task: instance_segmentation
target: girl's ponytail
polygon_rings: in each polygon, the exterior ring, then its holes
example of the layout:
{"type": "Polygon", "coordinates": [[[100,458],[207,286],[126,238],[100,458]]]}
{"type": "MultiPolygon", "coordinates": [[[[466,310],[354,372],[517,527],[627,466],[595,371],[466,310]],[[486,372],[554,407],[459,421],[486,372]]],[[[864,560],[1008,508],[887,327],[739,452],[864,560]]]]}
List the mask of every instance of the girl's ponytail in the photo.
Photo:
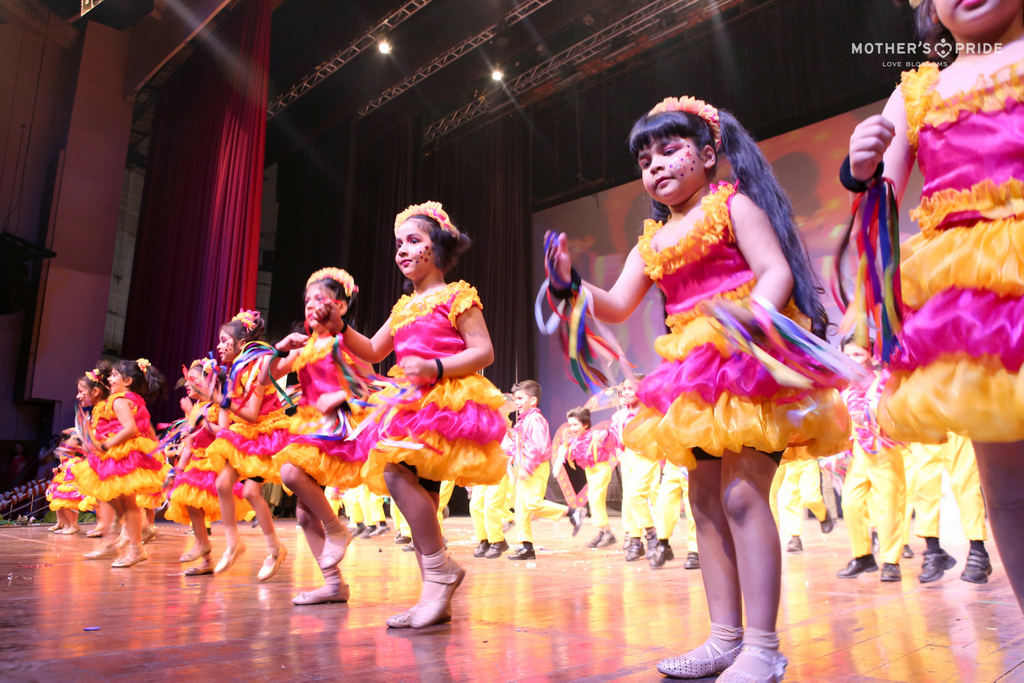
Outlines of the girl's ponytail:
{"type": "Polygon", "coordinates": [[[819,285],[812,269],[805,245],[795,224],[791,202],[777,180],[772,168],[752,137],[730,112],[718,109],[722,140],[721,152],[730,162],[733,175],[738,182],[738,191],[750,198],[768,217],[791,270],[794,283],[792,297],[799,310],[810,319],[812,332],[823,339],[827,336],[828,317],[819,297],[824,291],[819,285]]]}

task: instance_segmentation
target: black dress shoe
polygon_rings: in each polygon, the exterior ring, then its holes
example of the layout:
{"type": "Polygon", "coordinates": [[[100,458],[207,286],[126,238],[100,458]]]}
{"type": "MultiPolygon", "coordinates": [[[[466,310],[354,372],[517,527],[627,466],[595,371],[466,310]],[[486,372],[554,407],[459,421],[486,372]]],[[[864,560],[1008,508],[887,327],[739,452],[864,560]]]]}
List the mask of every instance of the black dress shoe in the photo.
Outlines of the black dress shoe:
{"type": "Polygon", "coordinates": [[[576,536],[582,527],[586,512],[585,508],[581,507],[581,508],[570,509],[567,515],[568,516],[573,528],[572,536],[576,536]]]}
{"type": "Polygon", "coordinates": [[[945,571],[952,568],[956,563],[956,559],[949,555],[943,549],[937,552],[925,553],[922,565],[922,573],[918,576],[920,583],[930,583],[941,579],[945,571]]]}
{"type": "Polygon", "coordinates": [[[529,560],[536,560],[536,555],[534,549],[529,549],[524,547],[507,556],[508,560],[516,561],[529,560]]]}
{"type": "Polygon", "coordinates": [[[688,552],[687,557],[684,563],[684,569],[689,570],[700,569],[700,565],[699,554],[696,552],[688,552]]]}
{"type": "Polygon", "coordinates": [[[603,540],[604,536],[604,530],[598,531],[597,535],[585,544],[588,548],[596,548],[601,541],[603,540]]]}
{"type": "Polygon", "coordinates": [[[630,543],[625,556],[625,561],[630,562],[635,562],[645,555],[645,549],[642,541],[638,538],[630,538],[630,543]]]}
{"type": "Polygon", "coordinates": [[[913,551],[909,545],[904,545],[901,555],[902,559],[912,559],[915,555],[913,551]]]}
{"type": "Polygon", "coordinates": [[[960,578],[964,581],[977,584],[984,584],[988,582],[988,578],[993,571],[989,556],[986,551],[980,551],[971,549],[965,563],[965,567],[960,578]]]}
{"type": "Polygon", "coordinates": [[[490,547],[487,551],[484,557],[487,559],[496,559],[509,549],[507,541],[503,540],[499,542],[490,544],[490,547]]]}
{"type": "Polygon", "coordinates": [[[787,546],[787,553],[799,553],[803,551],[803,548],[801,538],[798,536],[792,536],[787,546]]]}
{"type": "Polygon", "coordinates": [[[880,582],[898,582],[902,579],[900,566],[897,564],[887,563],[883,563],[880,578],[880,582]]]}
{"type": "Polygon", "coordinates": [[[873,555],[867,555],[862,557],[852,559],[844,569],[839,571],[836,576],[839,578],[854,578],[862,573],[877,571],[879,568],[873,555]]]}
{"type": "Polygon", "coordinates": [[[832,517],[830,512],[826,509],[826,515],[825,519],[820,521],[820,526],[823,534],[828,534],[832,532],[834,528],[834,521],[832,517]]]}
{"type": "Polygon", "coordinates": [[[654,547],[654,552],[649,560],[649,566],[652,568],[661,568],[666,562],[674,559],[674,554],[672,548],[668,545],[662,545],[661,543],[657,543],[654,547]]]}
{"type": "Polygon", "coordinates": [[[486,540],[481,540],[478,545],[474,552],[474,558],[481,558],[485,556],[487,552],[490,548],[490,543],[486,540]]]}
{"type": "Polygon", "coordinates": [[[410,542],[402,547],[402,551],[405,552],[415,552],[415,546],[410,542]]]}
{"type": "Polygon", "coordinates": [[[395,544],[400,545],[404,545],[412,543],[412,538],[399,532],[396,536],[394,540],[395,544]]]}

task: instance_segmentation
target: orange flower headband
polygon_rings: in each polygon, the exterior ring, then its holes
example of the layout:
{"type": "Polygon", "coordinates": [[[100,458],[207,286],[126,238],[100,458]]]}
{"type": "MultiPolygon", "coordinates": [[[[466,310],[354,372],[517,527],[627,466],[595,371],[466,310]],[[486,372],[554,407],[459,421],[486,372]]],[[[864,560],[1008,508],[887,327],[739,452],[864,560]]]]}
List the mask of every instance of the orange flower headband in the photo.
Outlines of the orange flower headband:
{"type": "Polygon", "coordinates": [[[648,116],[671,111],[679,111],[696,115],[703,119],[711,129],[716,150],[721,147],[721,138],[719,114],[717,109],[704,101],[690,97],[674,98],[667,98],[650,110],[648,116]]]}
{"type": "Polygon", "coordinates": [[[359,291],[351,275],[342,269],[327,267],[319,270],[313,273],[307,281],[306,286],[307,288],[315,282],[325,279],[329,279],[333,280],[341,285],[347,297],[350,298],[359,291]]]}
{"type": "Polygon", "coordinates": [[[85,372],[86,378],[92,382],[96,384],[104,384],[98,372],[94,370],[89,370],[85,372]]]}
{"type": "Polygon", "coordinates": [[[260,313],[256,311],[240,309],[239,313],[231,319],[232,322],[237,321],[241,322],[246,331],[252,331],[256,326],[260,318],[260,313]]]}
{"type": "Polygon", "coordinates": [[[152,366],[151,365],[150,361],[144,358],[141,358],[136,361],[139,368],[143,373],[144,375],[148,373],[148,369],[152,366]]]}
{"type": "Polygon", "coordinates": [[[395,230],[396,234],[401,225],[414,216],[420,215],[427,216],[437,221],[445,231],[456,237],[460,234],[439,202],[429,201],[422,204],[413,205],[397,215],[395,221],[395,230]]]}

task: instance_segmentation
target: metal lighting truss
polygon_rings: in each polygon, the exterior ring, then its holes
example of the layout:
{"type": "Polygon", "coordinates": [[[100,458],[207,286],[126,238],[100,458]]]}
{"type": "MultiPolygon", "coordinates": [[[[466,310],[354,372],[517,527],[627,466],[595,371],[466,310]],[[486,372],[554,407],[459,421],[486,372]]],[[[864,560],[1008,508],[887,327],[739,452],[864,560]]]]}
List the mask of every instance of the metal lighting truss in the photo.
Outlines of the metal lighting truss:
{"type": "Polygon", "coordinates": [[[519,5],[500,22],[446,51],[405,79],[386,90],[359,110],[358,115],[361,118],[398,96],[441,69],[494,38],[502,28],[513,25],[554,0],[529,0],[519,5]]]}
{"type": "Polygon", "coordinates": [[[599,58],[605,60],[624,51],[620,49],[610,55],[604,54],[616,40],[642,41],[648,48],[668,35],[697,22],[703,16],[739,3],[743,0],[655,0],[563,51],[542,62],[498,88],[433,122],[425,129],[423,142],[428,143],[458,128],[476,118],[511,103],[514,99],[550,81],[555,81],[548,95],[586,76],[582,70],[566,78],[566,67],[578,67],[599,58]],[[667,28],[658,27],[662,16],[670,12],[680,14],[679,20],[667,28]],[[508,99],[502,99],[502,93],[507,93],[508,99]],[[698,6],[694,11],[685,11],[698,6]]]}
{"type": "Polygon", "coordinates": [[[410,0],[380,21],[346,48],[318,66],[314,71],[268,105],[268,119],[273,117],[362,52],[373,46],[382,35],[393,29],[429,4],[432,0],[410,0]]]}

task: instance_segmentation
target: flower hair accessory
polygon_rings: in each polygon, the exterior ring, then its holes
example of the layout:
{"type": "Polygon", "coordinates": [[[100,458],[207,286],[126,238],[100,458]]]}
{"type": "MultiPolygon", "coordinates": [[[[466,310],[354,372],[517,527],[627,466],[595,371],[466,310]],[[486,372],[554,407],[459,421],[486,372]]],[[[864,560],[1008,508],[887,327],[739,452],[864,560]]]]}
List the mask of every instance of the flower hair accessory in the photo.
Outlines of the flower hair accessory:
{"type": "Polygon", "coordinates": [[[102,380],[98,372],[94,370],[89,370],[85,372],[86,378],[90,381],[96,384],[103,384],[102,380]]]}
{"type": "Polygon", "coordinates": [[[137,364],[139,368],[143,373],[144,375],[148,373],[148,370],[151,366],[151,362],[147,359],[141,358],[137,360],[137,364]]]}
{"type": "Polygon", "coordinates": [[[447,232],[456,237],[460,234],[439,202],[429,201],[422,204],[413,205],[397,215],[395,221],[395,230],[396,234],[401,225],[412,217],[419,215],[430,217],[439,223],[442,228],[447,232]]]}
{"type": "Polygon", "coordinates": [[[648,116],[671,111],[679,111],[696,115],[705,121],[711,130],[716,150],[721,147],[721,135],[718,109],[703,101],[690,97],[675,98],[671,97],[664,100],[649,111],[648,116]]]}
{"type": "Polygon", "coordinates": [[[236,321],[241,322],[247,332],[251,332],[256,326],[260,318],[260,313],[256,311],[240,309],[239,313],[232,318],[232,322],[236,321]]]}
{"type": "Polygon", "coordinates": [[[326,279],[330,279],[340,284],[349,299],[360,290],[355,283],[351,275],[342,269],[327,267],[319,270],[313,273],[307,281],[306,286],[307,288],[315,282],[326,279]]]}

